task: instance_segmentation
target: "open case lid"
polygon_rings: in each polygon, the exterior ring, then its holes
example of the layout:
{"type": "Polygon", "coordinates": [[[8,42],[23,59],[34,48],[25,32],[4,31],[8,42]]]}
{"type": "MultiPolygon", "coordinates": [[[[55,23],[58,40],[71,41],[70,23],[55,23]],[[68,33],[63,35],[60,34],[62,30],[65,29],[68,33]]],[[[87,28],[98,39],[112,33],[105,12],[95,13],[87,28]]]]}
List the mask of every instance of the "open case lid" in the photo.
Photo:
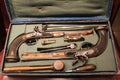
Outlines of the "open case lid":
{"type": "Polygon", "coordinates": [[[110,15],[112,7],[112,0],[5,0],[6,5],[9,15],[11,22],[16,23],[24,22],[28,22],[45,21],[49,21],[66,20],[77,20],[81,21],[88,20],[99,20],[97,21],[106,20],[104,21],[109,20],[110,15]]]}

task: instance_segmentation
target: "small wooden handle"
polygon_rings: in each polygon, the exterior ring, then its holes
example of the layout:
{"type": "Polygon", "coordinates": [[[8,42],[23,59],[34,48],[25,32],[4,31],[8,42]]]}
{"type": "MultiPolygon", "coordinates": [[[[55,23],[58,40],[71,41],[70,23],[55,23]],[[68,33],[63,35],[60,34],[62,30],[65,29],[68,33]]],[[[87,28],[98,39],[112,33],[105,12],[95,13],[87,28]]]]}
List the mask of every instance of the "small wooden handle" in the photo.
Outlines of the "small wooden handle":
{"type": "Polygon", "coordinates": [[[97,67],[93,64],[87,64],[87,65],[79,67],[74,71],[86,71],[95,70],[96,68],[97,67]]]}

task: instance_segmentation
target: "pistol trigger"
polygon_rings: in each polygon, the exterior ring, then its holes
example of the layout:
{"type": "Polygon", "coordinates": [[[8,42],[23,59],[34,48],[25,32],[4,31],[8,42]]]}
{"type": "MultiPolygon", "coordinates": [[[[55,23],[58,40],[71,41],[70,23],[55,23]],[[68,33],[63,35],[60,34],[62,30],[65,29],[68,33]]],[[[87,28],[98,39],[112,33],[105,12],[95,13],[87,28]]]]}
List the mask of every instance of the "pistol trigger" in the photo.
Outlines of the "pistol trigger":
{"type": "Polygon", "coordinates": [[[73,66],[78,63],[79,59],[77,58],[72,62],[72,66],[73,66]]]}

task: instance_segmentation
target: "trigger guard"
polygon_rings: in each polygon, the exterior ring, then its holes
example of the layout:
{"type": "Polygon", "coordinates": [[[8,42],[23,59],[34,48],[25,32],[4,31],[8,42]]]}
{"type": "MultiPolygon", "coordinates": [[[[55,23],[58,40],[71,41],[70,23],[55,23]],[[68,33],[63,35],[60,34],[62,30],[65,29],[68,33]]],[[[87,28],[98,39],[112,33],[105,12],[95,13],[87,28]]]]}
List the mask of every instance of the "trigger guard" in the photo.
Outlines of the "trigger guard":
{"type": "Polygon", "coordinates": [[[25,41],[26,44],[29,45],[35,45],[37,41],[36,39],[33,39],[25,41]]]}

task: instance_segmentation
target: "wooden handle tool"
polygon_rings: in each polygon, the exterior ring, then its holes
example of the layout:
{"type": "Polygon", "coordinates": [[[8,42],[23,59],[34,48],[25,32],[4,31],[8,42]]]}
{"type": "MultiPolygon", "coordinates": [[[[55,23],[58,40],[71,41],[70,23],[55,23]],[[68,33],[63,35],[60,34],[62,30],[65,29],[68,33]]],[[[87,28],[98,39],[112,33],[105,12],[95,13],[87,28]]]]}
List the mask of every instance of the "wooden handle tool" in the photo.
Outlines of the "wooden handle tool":
{"type": "Polygon", "coordinates": [[[71,70],[67,70],[66,72],[79,72],[88,71],[92,71],[96,69],[96,65],[92,64],[87,64],[82,66],[81,66],[71,70]]]}
{"type": "Polygon", "coordinates": [[[5,72],[17,72],[26,71],[39,70],[52,70],[59,71],[63,70],[64,66],[64,65],[63,61],[59,60],[56,60],[52,65],[48,65],[38,66],[24,66],[10,67],[6,67],[2,70],[5,72]]]}

